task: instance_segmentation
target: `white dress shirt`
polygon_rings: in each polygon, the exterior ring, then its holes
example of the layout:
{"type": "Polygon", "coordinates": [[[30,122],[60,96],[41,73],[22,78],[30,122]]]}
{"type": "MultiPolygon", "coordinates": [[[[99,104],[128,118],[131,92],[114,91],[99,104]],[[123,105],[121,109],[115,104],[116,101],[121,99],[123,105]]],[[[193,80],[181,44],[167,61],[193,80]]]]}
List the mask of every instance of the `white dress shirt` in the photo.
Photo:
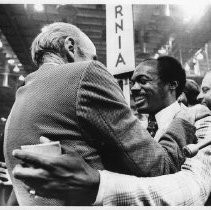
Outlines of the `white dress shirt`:
{"type": "Polygon", "coordinates": [[[158,128],[158,129],[154,137],[154,138],[157,142],[160,138],[165,132],[170,124],[177,113],[181,110],[182,106],[176,101],[169,106],[163,109],[155,115],[155,118],[157,122],[158,128]]]}

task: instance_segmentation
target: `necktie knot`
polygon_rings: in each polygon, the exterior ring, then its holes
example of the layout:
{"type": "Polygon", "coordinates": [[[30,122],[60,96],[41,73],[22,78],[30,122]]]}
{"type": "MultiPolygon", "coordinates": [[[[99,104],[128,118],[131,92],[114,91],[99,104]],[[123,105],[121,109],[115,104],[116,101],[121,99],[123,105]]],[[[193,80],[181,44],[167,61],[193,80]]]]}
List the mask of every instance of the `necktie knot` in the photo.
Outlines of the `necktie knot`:
{"type": "Polygon", "coordinates": [[[151,136],[154,137],[158,129],[158,127],[155,117],[155,115],[149,115],[148,120],[148,125],[147,129],[151,136]]]}

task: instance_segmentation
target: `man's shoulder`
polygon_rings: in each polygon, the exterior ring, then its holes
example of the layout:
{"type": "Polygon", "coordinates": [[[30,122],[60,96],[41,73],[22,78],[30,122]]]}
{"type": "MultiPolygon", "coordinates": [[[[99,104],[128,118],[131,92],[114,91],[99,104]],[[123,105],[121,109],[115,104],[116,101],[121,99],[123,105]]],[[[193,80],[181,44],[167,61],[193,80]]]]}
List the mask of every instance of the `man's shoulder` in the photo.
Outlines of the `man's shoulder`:
{"type": "Polygon", "coordinates": [[[77,81],[79,78],[83,78],[80,76],[89,74],[91,72],[98,74],[99,74],[106,71],[106,67],[101,63],[96,61],[80,61],[82,62],[77,62],[62,64],[58,65],[46,64],[42,66],[32,75],[30,77],[34,78],[39,77],[44,75],[49,77],[47,78],[53,77],[57,78],[58,75],[63,78],[68,80],[69,78],[73,79],[74,77],[77,81]]]}
{"type": "Polygon", "coordinates": [[[207,126],[211,127],[211,115],[204,117],[200,119],[195,122],[195,127],[197,128],[205,126],[207,126]]]}
{"type": "Polygon", "coordinates": [[[105,66],[105,65],[98,61],[90,60],[92,61],[86,61],[73,63],[72,65],[70,64],[66,64],[66,67],[71,66],[72,69],[77,69],[74,71],[80,70],[78,71],[82,72],[83,76],[81,77],[83,81],[88,80],[99,81],[107,83],[108,81],[108,83],[112,82],[111,83],[115,82],[116,83],[114,78],[112,74],[109,72],[105,66]]]}

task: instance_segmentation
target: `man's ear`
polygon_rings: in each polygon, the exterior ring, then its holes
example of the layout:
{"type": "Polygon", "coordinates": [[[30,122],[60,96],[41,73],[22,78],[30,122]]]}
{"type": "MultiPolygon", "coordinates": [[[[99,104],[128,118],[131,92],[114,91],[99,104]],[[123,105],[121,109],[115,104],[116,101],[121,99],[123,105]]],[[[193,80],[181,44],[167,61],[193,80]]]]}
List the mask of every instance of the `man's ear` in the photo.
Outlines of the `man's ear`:
{"type": "Polygon", "coordinates": [[[177,81],[173,81],[169,83],[169,87],[171,90],[175,90],[178,86],[178,82],[177,81]]]}
{"type": "Polygon", "coordinates": [[[73,59],[74,59],[74,55],[75,49],[74,51],[75,44],[74,40],[69,36],[65,39],[64,44],[64,46],[66,50],[73,59]]]}

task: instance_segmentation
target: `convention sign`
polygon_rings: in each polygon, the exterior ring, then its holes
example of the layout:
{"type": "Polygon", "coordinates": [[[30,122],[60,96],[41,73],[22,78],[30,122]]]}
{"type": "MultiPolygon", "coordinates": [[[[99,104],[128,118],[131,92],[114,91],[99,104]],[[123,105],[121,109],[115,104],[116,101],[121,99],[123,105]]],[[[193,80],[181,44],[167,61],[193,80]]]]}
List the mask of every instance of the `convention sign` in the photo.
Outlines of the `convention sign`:
{"type": "Polygon", "coordinates": [[[134,39],[133,20],[132,5],[128,4],[124,5],[117,4],[119,5],[110,4],[106,4],[106,28],[107,60],[107,68],[110,73],[114,75],[125,73],[134,70],[135,65],[134,48],[134,39]]]}

